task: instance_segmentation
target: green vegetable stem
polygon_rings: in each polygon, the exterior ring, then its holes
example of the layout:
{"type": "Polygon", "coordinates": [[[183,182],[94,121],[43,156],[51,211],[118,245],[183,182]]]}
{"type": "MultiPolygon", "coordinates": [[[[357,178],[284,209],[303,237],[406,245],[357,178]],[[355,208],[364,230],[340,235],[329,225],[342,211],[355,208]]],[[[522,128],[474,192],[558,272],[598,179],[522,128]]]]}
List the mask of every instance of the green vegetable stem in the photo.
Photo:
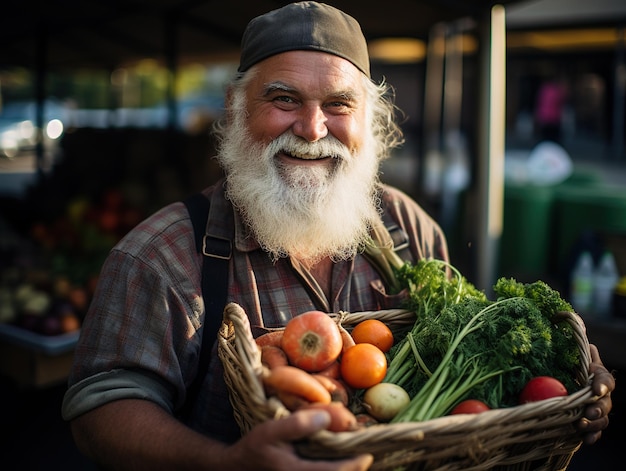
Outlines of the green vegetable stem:
{"type": "MultiPolygon", "coordinates": [[[[412,398],[408,406],[393,418],[392,422],[421,421],[444,415],[462,399],[476,386],[494,377],[515,369],[514,365],[506,369],[490,370],[481,358],[488,352],[484,350],[468,358],[463,352],[455,356],[457,349],[466,336],[483,328],[485,321],[484,317],[492,311],[498,310],[498,304],[508,300],[504,300],[486,307],[482,309],[472,317],[468,323],[455,335],[434,373],[430,374],[428,380],[412,398]]],[[[424,365],[418,350],[414,348],[415,344],[410,334],[407,338],[420,365],[424,365]]]]}

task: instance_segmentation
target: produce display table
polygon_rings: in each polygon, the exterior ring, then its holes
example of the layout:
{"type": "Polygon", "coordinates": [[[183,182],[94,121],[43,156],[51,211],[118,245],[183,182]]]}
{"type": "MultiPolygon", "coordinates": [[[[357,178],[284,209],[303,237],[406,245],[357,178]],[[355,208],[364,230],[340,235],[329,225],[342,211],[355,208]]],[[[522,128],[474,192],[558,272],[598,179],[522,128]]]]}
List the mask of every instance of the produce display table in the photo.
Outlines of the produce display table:
{"type": "Polygon", "coordinates": [[[19,386],[41,388],[66,381],[72,363],[74,351],[79,335],[79,331],[53,336],[45,336],[8,324],[0,324],[0,373],[14,380],[19,386]]]}

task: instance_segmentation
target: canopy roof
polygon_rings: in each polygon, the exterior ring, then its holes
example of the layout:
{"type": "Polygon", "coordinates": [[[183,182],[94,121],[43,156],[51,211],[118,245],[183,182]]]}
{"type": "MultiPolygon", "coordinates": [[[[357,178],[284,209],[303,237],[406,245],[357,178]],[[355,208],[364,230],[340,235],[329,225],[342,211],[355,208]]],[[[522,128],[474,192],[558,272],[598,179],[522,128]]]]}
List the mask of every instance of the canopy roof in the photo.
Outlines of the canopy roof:
{"type": "MultiPolygon", "coordinates": [[[[269,0],[149,0],[22,0],[6,3],[1,8],[3,26],[0,30],[0,67],[15,66],[60,68],[58,67],[115,67],[123,63],[146,57],[164,59],[175,57],[182,60],[200,57],[217,60],[227,57],[237,57],[242,32],[250,18],[290,2],[269,0]]],[[[425,37],[433,24],[462,17],[482,15],[490,5],[501,2],[490,0],[389,0],[382,2],[375,0],[328,0],[331,4],[353,15],[359,20],[368,40],[384,37],[425,37]]]]}

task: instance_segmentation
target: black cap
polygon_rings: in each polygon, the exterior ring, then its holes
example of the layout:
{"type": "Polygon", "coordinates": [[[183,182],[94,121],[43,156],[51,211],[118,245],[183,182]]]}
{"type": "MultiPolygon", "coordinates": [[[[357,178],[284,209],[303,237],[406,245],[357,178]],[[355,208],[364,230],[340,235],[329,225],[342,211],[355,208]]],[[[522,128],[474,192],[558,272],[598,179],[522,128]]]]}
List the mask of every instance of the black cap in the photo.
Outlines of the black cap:
{"type": "Polygon", "coordinates": [[[255,18],[248,23],[242,39],[239,72],[244,72],[257,63],[271,56],[284,52],[296,50],[309,50],[329,53],[348,60],[369,78],[370,76],[370,65],[367,44],[359,24],[354,18],[339,10],[326,4],[309,1],[292,3],[255,18]]]}

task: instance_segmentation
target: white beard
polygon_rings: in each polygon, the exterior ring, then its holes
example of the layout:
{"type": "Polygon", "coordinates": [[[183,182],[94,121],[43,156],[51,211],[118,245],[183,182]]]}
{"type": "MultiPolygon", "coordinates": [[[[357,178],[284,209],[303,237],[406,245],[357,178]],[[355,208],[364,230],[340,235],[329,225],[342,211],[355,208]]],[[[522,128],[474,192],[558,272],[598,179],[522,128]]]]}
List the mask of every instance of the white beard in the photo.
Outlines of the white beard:
{"type": "MultiPolygon", "coordinates": [[[[373,136],[367,139],[360,154],[354,155],[337,139],[329,135],[320,141],[309,143],[287,131],[266,146],[253,142],[249,135],[244,111],[234,111],[232,122],[225,131],[218,158],[227,175],[227,196],[238,210],[260,244],[274,258],[293,256],[312,264],[327,256],[337,261],[353,258],[369,235],[369,230],[375,220],[379,219],[379,203],[377,192],[379,160],[374,151],[373,136]],[[312,156],[334,156],[334,165],[330,168],[323,166],[281,165],[275,157],[280,150],[293,155],[304,154],[312,156]]],[[[242,106],[235,106],[234,110],[243,110],[242,106]]]]}

